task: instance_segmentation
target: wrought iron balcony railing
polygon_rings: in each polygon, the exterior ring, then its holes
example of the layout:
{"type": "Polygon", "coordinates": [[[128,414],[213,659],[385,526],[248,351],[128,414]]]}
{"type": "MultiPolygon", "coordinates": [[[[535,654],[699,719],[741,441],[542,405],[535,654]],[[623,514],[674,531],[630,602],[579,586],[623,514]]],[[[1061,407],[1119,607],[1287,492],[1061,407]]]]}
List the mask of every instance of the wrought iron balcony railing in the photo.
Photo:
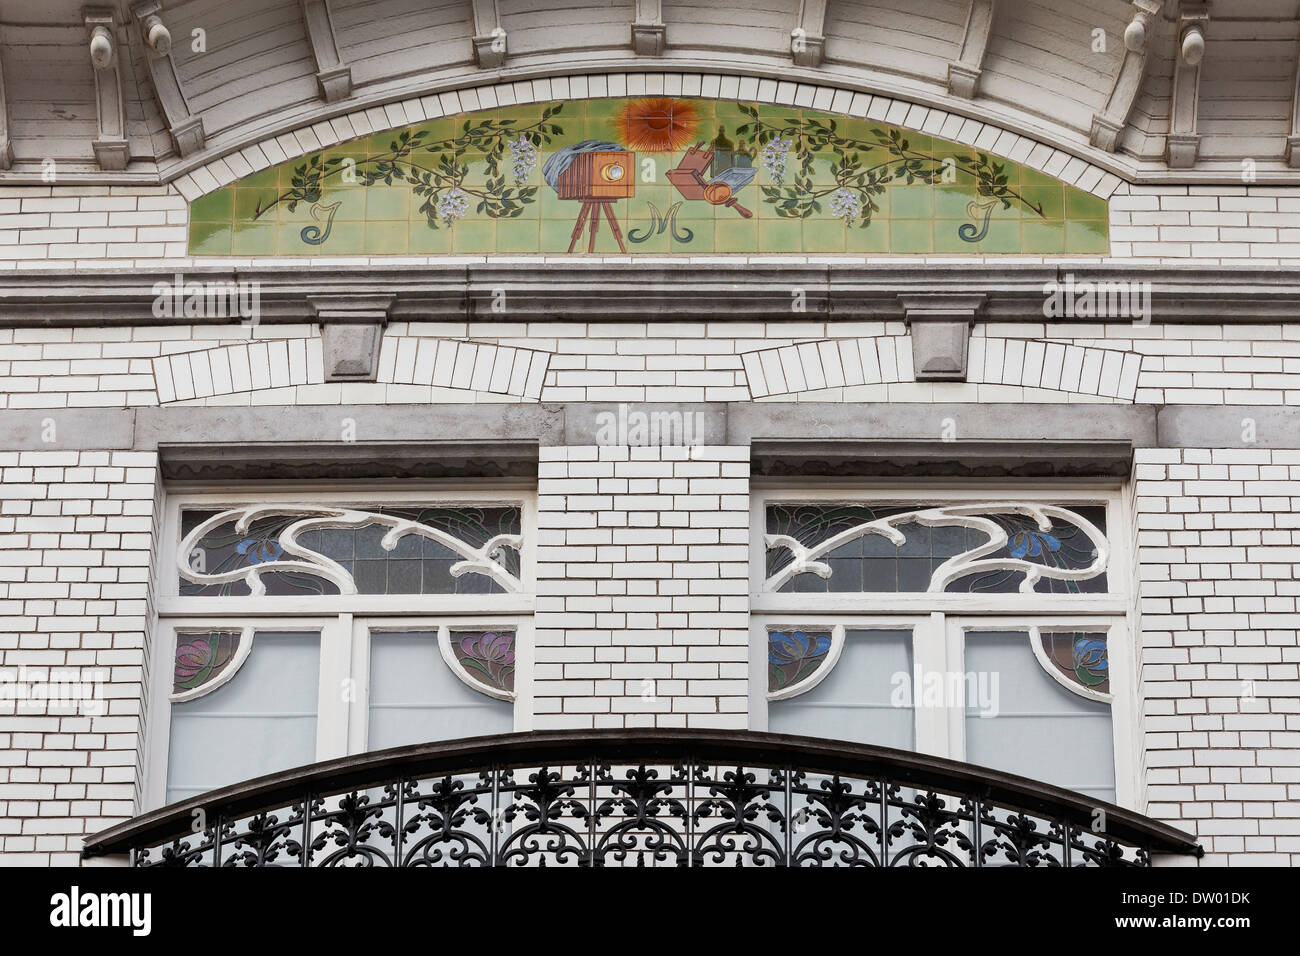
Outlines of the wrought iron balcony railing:
{"type": "Polygon", "coordinates": [[[511,734],[405,747],[324,762],[237,784],[148,813],[89,838],[84,854],[128,853],[136,866],[624,866],[1148,866],[1154,853],[1201,854],[1193,836],[1130,811],[1028,779],[949,760],[896,750],[810,738],[743,732],[624,730],[511,734]]]}

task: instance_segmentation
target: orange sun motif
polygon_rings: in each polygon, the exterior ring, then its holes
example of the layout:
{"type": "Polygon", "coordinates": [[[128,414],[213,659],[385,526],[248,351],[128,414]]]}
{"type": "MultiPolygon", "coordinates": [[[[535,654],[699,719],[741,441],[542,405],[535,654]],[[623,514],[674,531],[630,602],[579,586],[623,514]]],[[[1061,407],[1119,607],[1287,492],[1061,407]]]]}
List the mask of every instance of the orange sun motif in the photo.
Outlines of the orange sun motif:
{"type": "Polygon", "coordinates": [[[699,124],[698,114],[690,102],[667,98],[646,98],[627,103],[617,116],[617,125],[622,143],[633,151],[656,153],[673,152],[685,149],[692,141],[699,124]]]}

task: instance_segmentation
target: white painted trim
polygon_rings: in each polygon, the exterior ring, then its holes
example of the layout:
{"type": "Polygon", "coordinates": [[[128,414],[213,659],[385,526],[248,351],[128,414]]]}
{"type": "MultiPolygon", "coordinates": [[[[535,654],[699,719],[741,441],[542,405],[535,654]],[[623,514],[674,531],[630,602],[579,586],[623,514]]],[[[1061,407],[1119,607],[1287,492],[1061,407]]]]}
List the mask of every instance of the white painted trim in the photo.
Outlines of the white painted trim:
{"type": "MultiPolygon", "coordinates": [[[[1067,613],[1083,615],[1124,613],[1129,607],[1126,598],[1099,594],[1094,595],[1000,594],[980,595],[977,606],[972,604],[971,595],[960,593],[908,592],[895,595],[838,593],[819,594],[818,610],[845,613],[928,613],[933,610],[949,613],[1067,613]]],[[[761,613],[797,615],[808,606],[805,592],[753,594],[750,603],[751,613],[761,613]]]]}
{"type": "MultiPolygon", "coordinates": [[[[1044,662],[1036,649],[1038,629],[1107,631],[1111,713],[1117,805],[1145,812],[1138,656],[1133,641],[1137,588],[1130,515],[1132,488],[1112,481],[1049,481],[1022,488],[1028,483],[964,481],[958,485],[940,480],[861,480],[830,487],[794,480],[751,487],[750,582],[751,586],[750,725],[755,730],[769,729],[765,639],[769,629],[794,626],[843,629],[912,627],[914,679],[928,671],[964,673],[964,630],[998,628],[1023,631],[1041,666],[1044,662]],[[1007,498],[1066,506],[1104,505],[1110,554],[1106,571],[1110,593],[1081,595],[921,593],[864,595],[801,593],[773,594],[762,592],[766,581],[765,514],[769,502],[969,503],[1007,498]]],[[[932,713],[914,701],[916,751],[965,760],[965,707],[945,706],[932,713]]],[[[1047,661],[1047,672],[1057,679],[1056,668],[1047,661]]],[[[817,673],[822,680],[830,670],[824,665],[817,673]]]]}
{"type": "MultiPolygon", "coordinates": [[[[868,615],[847,615],[813,612],[794,616],[772,616],[751,614],[750,722],[752,730],[767,731],[769,703],[791,698],[810,690],[830,673],[842,653],[848,630],[893,630],[913,632],[913,683],[917,674],[921,655],[917,653],[918,634],[931,624],[926,617],[915,615],[880,614],[868,615]],[[808,679],[796,685],[793,693],[767,692],[767,635],[771,630],[811,629],[832,631],[834,660],[824,664],[814,673],[816,680],[808,679]]],[[[920,728],[916,728],[917,738],[922,738],[920,728]]]]}

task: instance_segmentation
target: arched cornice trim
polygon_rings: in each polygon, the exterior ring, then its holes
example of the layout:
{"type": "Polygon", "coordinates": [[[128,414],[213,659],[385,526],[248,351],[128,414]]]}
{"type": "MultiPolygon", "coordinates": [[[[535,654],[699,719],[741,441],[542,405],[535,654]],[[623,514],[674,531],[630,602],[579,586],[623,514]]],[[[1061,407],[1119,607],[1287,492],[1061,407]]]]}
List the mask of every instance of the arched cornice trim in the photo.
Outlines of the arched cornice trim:
{"type": "Polygon", "coordinates": [[[758,75],[668,72],[561,75],[472,85],[362,108],[316,120],[305,126],[253,130],[241,146],[193,167],[177,167],[166,177],[190,201],[257,171],[356,138],[462,113],[543,102],[628,97],[657,96],[730,100],[805,108],[888,123],[990,152],[1028,166],[1106,200],[1131,178],[1131,172],[1115,163],[1112,155],[1058,139],[1047,131],[1016,122],[1013,116],[973,108],[967,101],[957,101],[942,107],[919,93],[906,99],[850,88],[758,75]]]}

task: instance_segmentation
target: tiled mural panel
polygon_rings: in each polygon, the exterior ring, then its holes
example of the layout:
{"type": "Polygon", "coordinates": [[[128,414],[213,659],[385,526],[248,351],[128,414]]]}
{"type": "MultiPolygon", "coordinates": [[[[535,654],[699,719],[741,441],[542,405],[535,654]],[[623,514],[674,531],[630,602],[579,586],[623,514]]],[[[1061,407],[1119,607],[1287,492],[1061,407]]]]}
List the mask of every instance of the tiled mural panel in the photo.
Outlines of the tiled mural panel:
{"type": "Polygon", "coordinates": [[[188,251],[194,255],[282,256],[588,253],[685,254],[821,253],[1105,255],[1109,250],[1107,201],[1030,168],[944,139],[878,122],[786,106],[662,97],[578,100],[502,108],[443,118],[349,142],[255,173],[192,202],[188,251]]]}

